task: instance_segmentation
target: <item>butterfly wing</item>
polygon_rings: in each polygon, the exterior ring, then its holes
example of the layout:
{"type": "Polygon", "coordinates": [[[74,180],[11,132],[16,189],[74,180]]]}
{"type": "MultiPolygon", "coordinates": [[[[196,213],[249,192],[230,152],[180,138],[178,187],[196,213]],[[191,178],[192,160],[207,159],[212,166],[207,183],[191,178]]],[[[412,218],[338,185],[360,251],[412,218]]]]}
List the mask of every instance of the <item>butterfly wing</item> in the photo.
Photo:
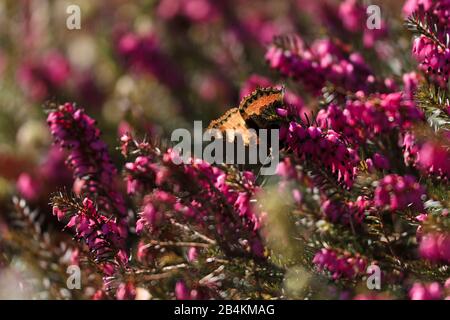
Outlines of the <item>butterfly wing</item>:
{"type": "Polygon", "coordinates": [[[280,119],[275,110],[283,105],[284,88],[280,89],[270,87],[268,88],[259,88],[243,99],[240,104],[239,109],[243,119],[248,124],[256,124],[257,127],[262,128],[267,128],[272,123],[280,119]]]}
{"type": "MultiPolygon", "coordinates": [[[[238,108],[233,108],[228,110],[224,115],[216,120],[213,120],[208,127],[207,130],[216,129],[223,133],[227,130],[234,130],[235,134],[240,134],[242,138],[245,145],[249,145],[250,141],[253,139],[257,139],[256,134],[253,130],[249,130],[238,108]]],[[[232,138],[227,136],[227,140],[228,139],[232,138]]]]}

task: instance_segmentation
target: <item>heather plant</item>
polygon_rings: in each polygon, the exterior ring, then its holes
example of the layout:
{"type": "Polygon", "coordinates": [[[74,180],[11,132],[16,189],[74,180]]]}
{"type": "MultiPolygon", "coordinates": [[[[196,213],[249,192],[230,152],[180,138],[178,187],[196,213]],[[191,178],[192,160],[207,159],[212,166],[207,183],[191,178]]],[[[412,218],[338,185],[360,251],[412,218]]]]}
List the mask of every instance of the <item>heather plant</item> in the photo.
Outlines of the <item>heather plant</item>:
{"type": "MultiPolygon", "coordinates": [[[[95,2],[78,0],[81,22],[78,28],[66,28],[67,8],[51,1],[5,2],[0,9],[0,42],[0,260],[0,297],[51,299],[381,299],[450,299],[450,130],[450,35],[449,30],[450,2],[446,0],[408,0],[399,6],[397,1],[300,1],[180,0],[95,2]],[[252,129],[279,130],[278,166],[274,175],[261,174],[262,164],[211,163],[192,154],[184,160],[169,138],[174,129],[192,129],[194,120],[209,123],[250,95],[257,106],[265,107],[266,101],[255,93],[273,87],[283,101],[252,112],[257,121],[241,121],[252,129]]],[[[224,127],[234,124],[225,117],[224,127]]]]}

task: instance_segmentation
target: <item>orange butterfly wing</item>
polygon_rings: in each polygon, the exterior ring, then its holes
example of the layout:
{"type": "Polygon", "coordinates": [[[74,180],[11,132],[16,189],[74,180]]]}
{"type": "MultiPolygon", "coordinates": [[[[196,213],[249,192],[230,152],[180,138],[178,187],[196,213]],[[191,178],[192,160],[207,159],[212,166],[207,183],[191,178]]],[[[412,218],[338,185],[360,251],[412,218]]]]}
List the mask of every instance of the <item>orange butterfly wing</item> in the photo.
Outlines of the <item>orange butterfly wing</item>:
{"type": "Polygon", "coordinates": [[[255,132],[249,130],[238,108],[233,108],[228,110],[225,114],[216,120],[213,120],[208,127],[207,130],[216,129],[224,133],[227,130],[234,130],[236,134],[241,134],[244,144],[247,145],[249,144],[251,139],[256,137],[255,132]]]}

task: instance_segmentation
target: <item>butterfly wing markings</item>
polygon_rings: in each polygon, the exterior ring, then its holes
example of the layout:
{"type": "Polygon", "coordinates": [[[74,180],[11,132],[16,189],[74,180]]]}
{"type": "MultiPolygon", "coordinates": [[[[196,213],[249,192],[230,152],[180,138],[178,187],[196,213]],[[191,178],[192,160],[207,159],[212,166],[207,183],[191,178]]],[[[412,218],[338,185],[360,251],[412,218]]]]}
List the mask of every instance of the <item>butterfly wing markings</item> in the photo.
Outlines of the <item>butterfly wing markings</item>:
{"type": "Polygon", "coordinates": [[[258,139],[256,132],[250,129],[268,128],[276,123],[281,119],[276,112],[276,108],[283,106],[284,88],[280,89],[270,87],[266,88],[259,88],[247,96],[243,98],[238,108],[233,108],[229,110],[222,116],[216,120],[213,120],[206,130],[216,129],[222,132],[228,130],[232,130],[241,135],[245,145],[248,146],[253,139],[258,139]]]}
{"type": "MultiPolygon", "coordinates": [[[[215,129],[220,131],[224,134],[228,130],[234,130],[235,133],[241,135],[244,145],[249,145],[252,139],[257,139],[256,133],[250,130],[246,124],[238,108],[233,108],[228,110],[224,115],[217,119],[212,121],[208,127],[207,130],[215,129]]],[[[226,136],[228,142],[233,142],[234,137],[230,136],[226,136]]]]}
{"type": "Polygon", "coordinates": [[[279,121],[280,117],[277,114],[276,109],[283,106],[284,92],[284,88],[279,89],[270,87],[266,88],[261,88],[257,89],[249,95],[243,98],[238,108],[247,126],[258,128],[267,128],[279,121]]]}

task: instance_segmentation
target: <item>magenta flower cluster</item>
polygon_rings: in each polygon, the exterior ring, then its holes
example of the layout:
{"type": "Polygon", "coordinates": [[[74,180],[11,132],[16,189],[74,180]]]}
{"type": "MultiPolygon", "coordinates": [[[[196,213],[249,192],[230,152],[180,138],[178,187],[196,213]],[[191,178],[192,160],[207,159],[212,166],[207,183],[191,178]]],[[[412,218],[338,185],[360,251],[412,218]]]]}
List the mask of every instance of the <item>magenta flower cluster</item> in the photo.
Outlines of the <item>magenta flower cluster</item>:
{"type": "Polygon", "coordinates": [[[411,127],[412,124],[423,119],[422,112],[418,109],[413,101],[403,96],[402,92],[398,92],[387,94],[375,94],[367,96],[361,91],[356,93],[355,99],[348,99],[343,110],[332,103],[327,109],[323,109],[319,111],[317,118],[318,123],[324,128],[328,127],[343,134],[347,138],[354,143],[358,145],[362,142],[373,139],[378,135],[384,133],[389,133],[396,128],[403,131],[411,127]]]}
{"type": "Polygon", "coordinates": [[[288,39],[283,39],[271,45],[266,54],[266,58],[271,68],[279,71],[282,75],[299,80],[314,93],[319,93],[327,82],[344,89],[355,92],[359,90],[367,92],[377,84],[372,72],[360,54],[347,52],[344,48],[328,39],[317,40],[308,47],[300,37],[296,36],[288,39]]]}
{"type": "Polygon", "coordinates": [[[117,222],[100,213],[95,206],[94,202],[88,198],[84,198],[82,205],[77,212],[72,212],[66,211],[66,208],[55,206],[53,208],[53,214],[61,221],[65,220],[69,216],[70,218],[66,225],[66,227],[74,230],[77,238],[84,240],[90,251],[94,256],[94,258],[100,265],[103,273],[107,276],[114,274],[121,268],[125,267],[128,261],[128,257],[125,248],[125,239],[127,235],[123,228],[117,222]]]}
{"type": "Polygon", "coordinates": [[[360,256],[359,254],[353,255],[348,252],[339,252],[335,249],[328,249],[324,248],[317,252],[313,259],[313,263],[317,265],[320,270],[325,270],[329,271],[332,275],[332,279],[337,279],[341,278],[352,279],[365,273],[367,265],[367,262],[365,258],[360,256]]]}
{"type": "Polygon", "coordinates": [[[450,263],[450,234],[446,233],[427,233],[421,237],[419,252],[422,257],[433,262],[437,262],[450,263]]]}
{"type": "Polygon", "coordinates": [[[336,223],[341,223],[345,225],[351,225],[349,224],[357,225],[361,224],[364,219],[365,215],[365,211],[370,208],[371,202],[360,195],[355,202],[349,201],[345,203],[329,200],[324,201],[322,205],[321,204],[321,209],[324,214],[331,222],[336,223]]]}
{"type": "Polygon", "coordinates": [[[448,1],[424,1],[410,0],[405,3],[403,10],[407,16],[415,11],[422,23],[434,25],[432,33],[425,34],[421,34],[415,38],[412,50],[413,55],[420,64],[420,68],[439,84],[445,87],[450,75],[450,49],[448,40],[450,23],[450,6],[448,1]]]}
{"type": "Polygon", "coordinates": [[[392,174],[386,176],[379,181],[375,190],[374,201],[375,206],[381,209],[387,209],[391,211],[401,210],[405,210],[409,209],[419,211],[423,211],[423,198],[425,195],[425,189],[417,181],[414,177],[409,175],[403,176],[392,174]]]}
{"type": "Polygon", "coordinates": [[[343,183],[349,188],[352,186],[357,170],[359,158],[354,149],[348,147],[340,135],[335,131],[330,129],[328,130],[313,126],[305,127],[300,124],[292,121],[288,127],[283,129],[280,139],[286,142],[290,149],[302,159],[309,160],[330,170],[332,173],[337,175],[337,180],[343,183]]]}
{"type": "Polygon", "coordinates": [[[426,284],[418,283],[414,283],[414,284],[409,291],[409,296],[411,300],[441,300],[443,297],[444,292],[441,286],[438,282],[434,282],[432,283],[426,284]]]}
{"type": "Polygon", "coordinates": [[[123,218],[126,214],[123,198],[118,192],[115,187],[115,178],[117,171],[109,155],[106,144],[100,138],[100,131],[95,125],[95,120],[86,115],[83,109],[79,109],[70,103],[65,103],[49,113],[47,120],[49,126],[56,143],[63,148],[68,149],[70,153],[67,159],[68,166],[72,169],[75,180],[76,178],[74,189],[78,194],[95,198],[100,210],[107,215],[115,215],[123,218]]]}
{"type": "MultiPolygon", "coordinates": [[[[423,174],[441,178],[445,180],[450,179],[450,153],[446,147],[436,142],[431,140],[424,142],[418,141],[414,134],[410,133],[405,133],[402,144],[404,149],[404,159],[406,164],[411,165],[420,170],[423,174]]],[[[444,139],[447,139],[446,134],[444,132],[444,139]]]]}
{"type": "Polygon", "coordinates": [[[241,230],[249,234],[248,245],[253,254],[259,257],[263,257],[263,246],[257,232],[261,224],[260,218],[251,204],[251,199],[256,196],[258,189],[255,184],[255,176],[250,172],[244,172],[240,175],[238,188],[228,181],[233,176],[218,168],[213,166],[202,160],[191,158],[188,164],[175,164],[181,162],[178,154],[170,149],[157,159],[151,156],[138,156],[134,162],[130,162],[125,165],[127,175],[128,191],[132,193],[136,190],[160,188],[147,196],[144,202],[136,228],[139,233],[146,228],[151,233],[157,232],[159,224],[165,224],[167,216],[164,212],[176,213],[185,219],[195,221],[207,229],[206,221],[212,216],[215,222],[215,231],[219,237],[225,237],[230,244],[234,245],[240,241],[233,239],[241,230]],[[191,187],[191,200],[183,202],[176,195],[183,190],[185,181],[197,184],[191,187]]]}

